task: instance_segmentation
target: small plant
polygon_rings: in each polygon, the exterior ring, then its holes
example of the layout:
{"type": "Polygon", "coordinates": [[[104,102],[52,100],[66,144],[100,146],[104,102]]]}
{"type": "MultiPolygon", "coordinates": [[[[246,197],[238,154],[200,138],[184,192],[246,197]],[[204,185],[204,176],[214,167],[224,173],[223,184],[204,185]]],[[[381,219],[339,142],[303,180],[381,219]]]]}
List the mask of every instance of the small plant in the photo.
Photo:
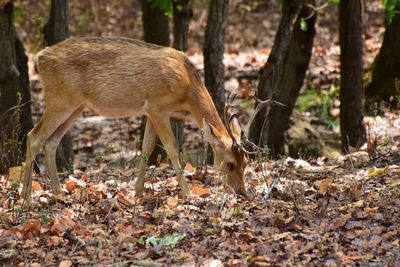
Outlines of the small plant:
{"type": "Polygon", "coordinates": [[[324,90],[320,92],[314,90],[310,90],[299,96],[297,100],[296,106],[296,110],[301,113],[308,112],[306,111],[312,112],[316,112],[321,119],[321,121],[325,124],[327,128],[332,129],[337,128],[338,124],[337,120],[331,114],[331,110],[335,107],[334,102],[338,97],[339,91],[338,87],[334,87],[332,86],[330,90],[324,90]]]}
{"type": "Polygon", "coordinates": [[[5,113],[0,115],[0,137],[0,173],[6,173],[10,167],[16,166],[19,164],[21,157],[21,144],[20,140],[21,130],[20,118],[21,114],[21,95],[18,95],[17,105],[10,109],[5,113]]]}
{"type": "Polygon", "coordinates": [[[186,233],[176,233],[176,234],[165,236],[161,238],[159,238],[155,236],[148,237],[144,236],[140,237],[138,243],[142,245],[151,245],[156,253],[160,255],[162,254],[165,247],[168,246],[175,247],[177,243],[181,240],[186,237],[186,233]]]}

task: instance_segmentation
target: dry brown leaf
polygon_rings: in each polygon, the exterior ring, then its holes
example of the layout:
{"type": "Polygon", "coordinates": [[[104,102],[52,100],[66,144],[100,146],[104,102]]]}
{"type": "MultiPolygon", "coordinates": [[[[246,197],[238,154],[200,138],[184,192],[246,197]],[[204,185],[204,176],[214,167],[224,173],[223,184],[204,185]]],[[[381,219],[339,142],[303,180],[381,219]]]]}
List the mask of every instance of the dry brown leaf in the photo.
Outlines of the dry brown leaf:
{"type": "Polygon", "coordinates": [[[160,218],[165,217],[167,218],[175,215],[175,211],[170,209],[166,207],[167,208],[160,208],[156,210],[153,211],[152,216],[155,218],[160,218]]]}
{"type": "Polygon", "coordinates": [[[52,247],[56,247],[60,245],[61,243],[62,245],[63,238],[58,236],[50,236],[49,238],[48,236],[47,243],[47,247],[51,248],[52,247]]]}
{"type": "Polygon", "coordinates": [[[35,182],[37,181],[32,181],[32,190],[35,191],[42,190],[42,188],[40,184],[41,183],[35,182]]]}
{"type": "Polygon", "coordinates": [[[74,190],[76,185],[74,181],[70,180],[68,180],[67,182],[66,180],[65,186],[66,190],[70,193],[74,190]]]}
{"type": "Polygon", "coordinates": [[[133,255],[133,259],[134,258],[138,260],[143,260],[149,257],[150,254],[150,250],[148,249],[143,250],[145,251],[141,251],[133,255]]]}
{"type": "Polygon", "coordinates": [[[291,232],[284,232],[282,233],[274,234],[272,237],[274,241],[275,241],[286,238],[286,237],[290,237],[291,236],[291,232]]]}
{"type": "Polygon", "coordinates": [[[5,240],[8,239],[22,239],[23,237],[22,233],[16,229],[0,229],[0,238],[5,240]]]}
{"type": "Polygon", "coordinates": [[[351,219],[351,215],[349,214],[344,214],[332,220],[331,224],[330,222],[329,228],[332,230],[336,230],[346,225],[347,221],[351,219]]]}
{"type": "Polygon", "coordinates": [[[207,197],[211,195],[211,192],[207,189],[199,186],[193,185],[192,189],[192,193],[195,195],[202,197],[207,197]]]}
{"type": "Polygon", "coordinates": [[[266,256],[257,256],[252,259],[249,265],[251,267],[256,267],[267,266],[271,266],[270,262],[270,258],[266,256]]]}
{"type": "Polygon", "coordinates": [[[123,195],[121,194],[120,193],[117,197],[118,202],[124,205],[125,206],[130,208],[134,206],[135,204],[135,202],[127,198],[123,195]]]}
{"type": "Polygon", "coordinates": [[[166,204],[170,209],[171,207],[171,209],[176,207],[178,203],[178,197],[176,196],[174,197],[168,197],[166,203],[166,204]]]}
{"type": "Polygon", "coordinates": [[[34,236],[38,236],[40,234],[41,226],[41,222],[38,220],[27,220],[24,224],[22,228],[22,233],[23,231],[24,236],[29,238],[34,236]]]}
{"type": "Polygon", "coordinates": [[[387,166],[383,168],[371,169],[369,170],[367,175],[369,176],[367,177],[376,177],[382,175],[388,174],[389,173],[389,169],[387,166]]]}
{"type": "Polygon", "coordinates": [[[362,208],[364,205],[364,201],[362,200],[358,200],[360,201],[353,202],[349,204],[339,207],[339,211],[344,211],[351,208],[362,208]]]}
{"type": "Polygon", "coordinates": [[[319,185],[319,193],[324,194],[334,188],[336,188],[335,184],[334,184],[332,179],[328,178],[321,181],[319,185]]]}
{"type": "Polygon", "coordinates": [[[184,170],[186,175],[194,175],[195,173],[195,169],[190,163],[186,163],[184,170]]]}
{"type": "Polygon", "coordinates": [[[85,182],[86,184],[89,180],[89,177],[87,175],[83,175],[81,178],[81,180],[85,182]]]}
{"type": "Polygon", "coordinates": [[[376,212],[379,208],[380,207],[374,207],[372,208],[366,207],[365,206],[364,211],[368,213],[372,213],[376,212]]]}
{"type": "Polygon", "coordinates": [[[13,167],[9,168],[9,178],[10,178],[12,182],[16,183],[20,183],[21,182],[23,167],[21,166],[15,166],[17,167],[13,167]]]}
{"type": "Polygon", "coordinates": [[[391,177],[390,181],[390,185],[393,186],[399,186],[400,184],[400,177],[398,174],[397,176],[391,177]]]}
{"type": "Polygon", "coordinates": [[[64,260],[59,263],[59,267],[71,267],[72,265],[72,261],[68,260],[64,260]]]}

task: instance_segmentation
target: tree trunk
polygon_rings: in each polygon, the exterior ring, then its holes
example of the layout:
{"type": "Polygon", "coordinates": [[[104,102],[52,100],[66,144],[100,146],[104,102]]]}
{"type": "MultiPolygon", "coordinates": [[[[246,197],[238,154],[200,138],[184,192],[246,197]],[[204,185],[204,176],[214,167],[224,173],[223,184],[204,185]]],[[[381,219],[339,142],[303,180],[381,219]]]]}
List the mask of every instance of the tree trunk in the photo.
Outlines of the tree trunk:
{"type": "Polygon", "coordinates": [[[213,100],[219,114],[223,116],[223,112],[225,103],[224,76],[224,68],[223,59],[224,53],[225,35],[227,23],[228,10],[229,0],[210,0],[208,17],[205,35],[205,41],[203,50],[204,58],[204,66],[205,84],[213,100]]]}
{"type": "Polygon", "coordinates": [[[46,46],[50,46],[62,41],[69,37],[69,29],[68,25],[69,19],[69,15],[68,0],[51,0],[51,6],[49,19],[44,28],[44,40],[46,46]]]}
{"type": "Polygon", "coordinates": [[[144,33],[144,39],[146,42],[160,45],[165,46],[169,46],[170,42],[169,37],[169,19],[167,15],[156,5],[152,2],[147,0],[142,0],[142,18],[144,33]]]}
{"type": "Polygon", "coordinates": [[[20,124],[15,122],[18,118],[18,108],[14,108],[18,105],[18,98],[17,94],[19,90],[19,73],[16,60],[15,43],[15,31],[13,25],[13,3],[8,3],[0,8],[0,127],[0,173],[6,173],[9,167],[16,165],[18,163],[19,155],[19,149],[18,138],[20,134],[20,124]]]}
{"type": "Polygon", "coordinates": [[[400,43],[400,3],[398,3],[395,9],[395,15],[390,25],[386,25],[386,28],[381,48],[372,66],[372,78],[370,84],[367,85],[366,90],[366,97],[370,98],[374,97],[389,102],[393,96],[394,103],[400,103],[400,51],[399,47],[400,43]]]}
{"type": "Polygon", "coordinates": [[[362,24],[362,0],[341,0],[339,7],[339,21],[340,43],[340,49],[341,53],[340,58],[341,66],[340,73],[341,77],[340,90],[340,121],[342,148],[342,152],[348,152],[349,145],[358,148],[364,144],[366,140],[366,134],[363,122],[363,116],[362,109],[363,103],[362,58],[363,47],[362,38],[363,31],[362,24]]]}
{"type": "MultiPolygon", "coordinates": [[[[154,3],[147,0],[142,0],[142,17],[144,33],[144,39],[146,42],[164,46],[169,46],[170,42],[169,37],[169,19],[167,15],[156,5],[154,3]]],[[[152,154],[149,158],[148,163],[150,165],[155,165],[166,158],[166,153],[161,144],[159,139],[155,148],[152,154]]],[[[141,128],[141,138],[143,141],[143,137],[145,126],[146,118],[143,117],[141,128]]],[[[174,127],[174,132],[176,131],[176,127],[174,127]]]]}
{"type": "Polygon", "coordinates": [[[173,47],[178,50],[186,52],[188,48],[188,38],[189,24],[192,12],[191,8],[189,4],[190,0],[178,0],[173,2],[173,24],[174,38],[173,47]]]}
{"type": "MultiPolygon", "coordinates": [[[[173,4],[173,36],[174,34],[173,47],[176,49],[181,51],[186,52],[188,48],[188,38],[189,24],[192,12],[191,7],[189,4],[190,0],[177,0],[172,2],[173,4]]],[[[181,151],[181,148],[184,141],[184,123],[173,123],[172,126],[177,142],[178,150],[181,151]]]]}
{"type": "MultiPolygon", "coordinates": [[[[68,25],[69,19],[69,15],[68,0],[51,0],[51,6],[49,19],[44,28],[44,41],[46,46],[50,46],[62,41],[69,37],[69,29],[68,25]]],[[[73,168],[73,153],[72,138],[71,134],[67,132],[62,139],[57,149],[56,159],[57,169],[60,171],[66,170],[71,171],[73,168]]]]}
{"type": "Polygon", "coordinates": [[[8,3],[0,8],[0,163],[0,173],[5,173],[9,167],[18,165],[25,154],[26,144],[26,135],[33,126],[31,115],[30,101],[29,81],[27,59],[22,42],[17,37],[13,24],[13,3],[8,3]]]}
{"type": "Polygon", "coordinates": [[[15,46],[17,66],[18,70],[20,74],[19,81],[19,91],[21,95],[21,114],[20,118],[21,126],[21,130],[19,140],[21,140],[21,156],[24,157],[26,149],[26,137],[29,131],[33,128],[33,124],[31,112],[31,104],[30,85],[28,67],[28,61],[23,44],[16,35],[15,46]]]}
{"type": "Polygon", "coordinates": [[[250,128],[250,138],[261,146],[266,146],[270,149],[271,155],[275,157],[284,153],[284,132],[288,127],[288,121],[292,112],[297,96],[302,84],[308,65],[313,41],[314,31],[313,26],[315,18],[311,18],[308,22],[310,27],[309,32],[301,33],[298,26],[293,34],[293,28],[298,17],[303,1],[301,0],[283,0],[282,12],[282,16],[271,52],[267,61],[263,68],[258,87],[257,95],[259,99],[264,100],[272,98],[286,105],[285,107],[277,106],[272,106],[269,113],[264,109],[256,116],[250,128]],[[303,40],[306,43],[302,44],[303,40]]]}

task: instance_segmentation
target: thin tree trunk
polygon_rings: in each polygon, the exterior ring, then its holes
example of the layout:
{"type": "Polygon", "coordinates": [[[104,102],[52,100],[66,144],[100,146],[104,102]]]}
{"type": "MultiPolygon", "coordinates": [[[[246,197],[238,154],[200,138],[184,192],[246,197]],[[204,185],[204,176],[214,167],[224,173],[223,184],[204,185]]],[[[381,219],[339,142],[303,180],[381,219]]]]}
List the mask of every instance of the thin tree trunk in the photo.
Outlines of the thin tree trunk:
{"type": "Polygon", "coordinates": [[[152,2],[147,0],[142,0],[142,18],[144,33],[144,39],[146,42],[160,45],[165,46],[169,46],[170,42],[169,37],[169,26],[168,28],[169,19],[167,15],[156,5],[152,2]]]}
{"type": "Polygon", "coordinates": [[[363,48],[362,37],[363,32],[362,21],[362,0],[341,0],[339,7],[339,21],[340,43],[340,49],[341,53],[340,57],[341,67],[340,73],[341,77],[340,90],[340,121],[342,148],[342,152],[348,152],[349,146],[358,148],[364,144],[366,140],[366,134],[363,122],[363,114],[362,110],[363,104],[362,57],[363,48]]]}
{"type": "Polygon", "coordinates": [[[400,103],[400,27],[400,3],[398,3],[395,9],[395,14],[391,24],[386,26],[382,45],[378,54],[376,57],[372,66],[372,80],[367,86],[365,91],[367,98],[377,98],[389,102],[400,103]]]}
{"type": "MultiPolygon", "coordinates": [[[[167,15],[156,5],[154,3],[147,0],[141,0],[142,6],[142,17],[144,33],[144,39],[146,42],[164,46],[170,46],[169,33],[169,19],[167,15]]],[[[166,153],[161,144],[159,139],[155,148],[152,154],[149,158],[148,163],[150,165],[155,165],[167,157],[166,153]]],[[[143,117],[141,128],[141,137],[143,141],[143,137],[145,126],[146,119],[147,118],[143,117]]]]}
{"type": "Polygon", "coordinates": [[[173,26],[174,38],[173,47],[178,50],[186,52],[188,48],[188,35],[190,19],[192,12],[190,5],[189,6],[190,0],[178,0],[173,2],[173,26]]]}
{"type": "MultiPolygon", "coordinates": [[[[69,29],[68,25],[69,19],[69,15],[68,0],[51,0],[51,6],[49,19],[44,28],[44,41],[46,46],[50,46],[62,41],[69,37],[69,29]]],[[[72,142],[73,140],[70,132],[67,132],[62,139],[57,149],[56,160],[57,165],[57,169],[60,171],[66,170],[71,171],[73,168],[73,158],[74,158],[72,142]]]]}
{"type": "Polygon", "coordinates": [[[224,66],[223,61],[227,21],[229,0],[210,0],[208,17],[205,35],[205,41],[203,50],[204,58],[204,64],[205,84],[214,102],[220,117],[223,113],[225,102],[224,77],[224,66]]]}
{"type": "Polygon", "coordinates": [[[16,126],[14,119],[18,119],[14,115],[17,110],[14,110],[18,103],[18,99],[17,94],[19,90],[19,73],[16,60],[15,45],[15,32],[13,24],[13,3],[8,3],[0,8],[0,163],[0,173],[6,173],[9,167],[17,164],[19,157],[19,150],[18,139],[20,132],[20,126],[18,121],[16,126]]]}
{"type": "MultiPolygon", "coordinates": [[[[262,100],[270,99],[274,94],[274,99],[286,105],[286,107],[272,106],[269,113],[265,109],[258,114],[251,126],[250,131],[250,138],[261,146],[267,146],[270,150],[272,156],[277,156],[284,153],[284,132],[287,128],[289,118],[292,112],[295,100],[304,78],[304,74],[307,68],[310,55],[309,55],[313,40],[313,33],[306,37],[307,42],[303,48],[297,43],[297,39],[292,42],[293,27],[298,17],[303,1],[301,0],[283,0],[282,12],[282,16],[270,55],[266,63],[263,68],[258,87],[257,96],[262,100]],[[303,57],[295,54],[299,52],[304,53],[303,57]],[[295,67],[289,64],[297,64],[295,67]],[[292,76],[289,79],[288,75],[292,76]],[[295,94],[293,97],[291,93],[295,94]]],[[[302,33],[297,32],[296,37],[300,43],[302,33]]]]}
{"type": "Polygon", "coordinates": [[[50,46],[62,41],[69,37],[69,29],[68,25],[69,19],[69,15],[68,0],[51,0],[51,6],[49,19],[44,28],[44,40],[46,46],[50,46]]]}
{"type": "MultiPolygon", "coordinates": [[[[188,37],[189,25],[190,19],[192,12],[190,4],[190,0],[177,0],[172,2],[173,4],[173,36],[174,34],[173,47],[176,49],[181,51],[186,52],[188,48],[188,37]]],[[[184,123],[172,123],[172,128],[174,132],[177,141],[178,151],[181,152],[181,148],[184,141],[184,123]]]]}
{"type": "Polygon", "coordinates": [[[30,85],[28,69],[28,61],[23,44],[16,35],[15,46],[17,66],[18,70],[20,74],[19,81],[19,91],[21,95],[21,114],[20,118],[21,126],[21,131],[19,140],[21,141],[21,148],[22,152],[21,156],[24,157],[26,149],[26,137],[29,131],[33,128],[33,124],[31,112],[31,104],[30,85]]]}
{"type": "Polygon", "coordinates": [[[26,145],[26,135],[33,126],[31,115],[30,102],[29,80],[27,60],[22,42],[18,39],[13,24],[13,3],[8,3],[0,8],[0,105],[0,173],[6,172],[9,167],[19,164],[25,153],[26,145]]]}

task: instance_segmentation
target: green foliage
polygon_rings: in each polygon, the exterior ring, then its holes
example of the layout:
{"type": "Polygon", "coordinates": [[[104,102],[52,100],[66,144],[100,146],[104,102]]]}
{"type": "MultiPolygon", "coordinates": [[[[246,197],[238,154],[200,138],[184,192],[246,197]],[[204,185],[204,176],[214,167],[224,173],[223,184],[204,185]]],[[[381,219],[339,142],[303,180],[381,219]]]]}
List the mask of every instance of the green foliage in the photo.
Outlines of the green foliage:
{"type": "MultiPolygon", "coordinates": [[[[396,7],[399,8],[400,2],[399,0],[381,0],[382,4],[385,6],[386,10],[386,14],[385,19],[386,25],[390,25],[393,19],[397,12],[396,11],[396,7]]],[[[398,15],[400,15],[399,13],[398,15]]]]}
{"type": "Polygon", "coordinates": [[[308,25],[305,19],[306,18],[301,18],[300,23],[300,27],[302,31],[307,31],[308,29],[308,25]]]}
{"type": "Polygon", "coordinates": [[[334,4],[339,5],[340,4],[340,0],[328,0],[327,3],[330,4],[334,4]]]}
{"type": "MultiPolygon", "coordinates": [[[[172,15],[173,8],[172,5],[172,0],[146,0],[151,3],[155,6],[157,6],[169,16],[172,15]]],[[[182,8],[181,6],[180,8],[182,8]]]]}
{"type": "Polygon", "coordinates": [[[14,22],[16,25],[20,25],[21,21],[22,22],[24,14],[24,11],[22,7],[18,6],[17,5],[14,9],[14,14],[13,18],[14,22]]]}
{"type": "Polygon", "coordinates": [[[176,234],[165,236],[161,238],[159,238],[155,236],[148,237],[142,236],[138,241],[139,244],[144,245],[152,245],[154,249],[157,254],[162,254],[164,247],[167,246],[175,247],[178,242],[182,239],[186,237],[186,233],[176,233],[176,234]]]}
{"type": "Polygon", "coordinates": [[[331,90],[324,90],[320,92],[316,92],[315,90],[310,90],[299,96],[296,103],[296,110],[301,113],[303,113],[307,111],[316,112],[323,122],[328,128],[333,129],[337,127],[338,125],[337,121],[330,114],[331,109],[334,107],[333,103],[336,98],[337,100],[339,93],[338,87],[331,87],[331,90]]]}

